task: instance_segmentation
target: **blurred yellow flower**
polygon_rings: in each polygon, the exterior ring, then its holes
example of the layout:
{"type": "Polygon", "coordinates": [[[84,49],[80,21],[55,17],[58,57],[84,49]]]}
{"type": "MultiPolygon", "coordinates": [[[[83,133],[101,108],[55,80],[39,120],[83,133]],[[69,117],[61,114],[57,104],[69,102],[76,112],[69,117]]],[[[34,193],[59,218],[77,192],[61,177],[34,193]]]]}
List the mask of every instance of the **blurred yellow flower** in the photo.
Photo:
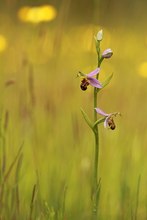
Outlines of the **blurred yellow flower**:
{"type": "Polygon", "coordinates": [[[56,15],[57,15],[57,11],[56,11],[55,7],[54,7],[50,5],[45,5],[43,6],[30,7],[26,6],[21,8],[20,9],[18,12],[18,17],[19,17],[21,21],[26,22],[34,23],[38,24],[37,23],[50,21],[54,19],[55,19],[56,15]]]}
{"type": "Polygon", "coordinates": [[[144,62],[140,64],[139,69],[139,75],[141,75],[141,76],[146,78],[147,76],[147,62],[144,62]]]}
{"type": "Polygon", "coordinates": [[[0,35],[0,52],[4,51],[5,50],[7,46],[7,42],[5,37],[2,35],[0,35]]]}

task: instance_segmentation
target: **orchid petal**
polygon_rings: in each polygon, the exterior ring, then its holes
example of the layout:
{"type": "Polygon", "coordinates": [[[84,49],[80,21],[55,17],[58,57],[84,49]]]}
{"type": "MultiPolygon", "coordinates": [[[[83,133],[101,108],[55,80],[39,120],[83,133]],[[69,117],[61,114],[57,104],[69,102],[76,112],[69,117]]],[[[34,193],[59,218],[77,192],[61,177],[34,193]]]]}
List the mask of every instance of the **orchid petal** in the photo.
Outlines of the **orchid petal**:
{"type": "Polygon", "coordinates": [[[91,77],[97,75],[99,73],[100,69],[101,68],[97,68],[88,74],[86,74],[87,77],[91,77]]]}
{"type": "Polygon", "coordinates": [[[96,112],[101,115],[107,117],[111,115],[104,112],[104,111],[99,108],[95,108],[96,112]]]}
{"type": "Polygon", "coordinates": [[[106,117],[105,121],[104,122],[104,127],[107,128],[108,126],[108,121],[109,117],[106,117]]]}
{"type": "Polygon", "coordinates": [[[102,88],[102,87],[101,83],[95,78],[89,77],[86,79],[88,79],[90,84],[94,87],[98,88],[102,88]]]}

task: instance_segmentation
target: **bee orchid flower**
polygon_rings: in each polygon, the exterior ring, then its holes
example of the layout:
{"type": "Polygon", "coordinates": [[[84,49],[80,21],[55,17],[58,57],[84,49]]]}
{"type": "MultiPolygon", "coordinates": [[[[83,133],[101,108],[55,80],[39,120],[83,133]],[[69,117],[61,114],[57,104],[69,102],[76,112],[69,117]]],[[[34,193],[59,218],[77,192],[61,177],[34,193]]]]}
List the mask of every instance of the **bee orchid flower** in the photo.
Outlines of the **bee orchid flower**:
{"type": "Polygon", "coordinates": [[[96,112],[101,115],[105,117],[104,126],[106,128],[111,128],[109,129],[113,130],[117,127],[116,126],[113,119],[116,115],[120,115],[120,113],[118,112],[113,113],[109,113],[109,114],[104,112],[104,111],[99,108],[95,108],[96,112]]]}
{"type": "Polygon", "coordinates": [[[100,68],[96,68],[96,69],[89,73],[90,74],[86,74],[79,72],[78,76],[79,75],[83,77],[84,77],[81,82],[81,85],[80,86],[83,91],[87,90],[87,87],[89,84],[94,87],[98,88],[102,88],[102,86],[100,82],[93,76],[97,76],[95,75],[99,74],[100,68]]]}

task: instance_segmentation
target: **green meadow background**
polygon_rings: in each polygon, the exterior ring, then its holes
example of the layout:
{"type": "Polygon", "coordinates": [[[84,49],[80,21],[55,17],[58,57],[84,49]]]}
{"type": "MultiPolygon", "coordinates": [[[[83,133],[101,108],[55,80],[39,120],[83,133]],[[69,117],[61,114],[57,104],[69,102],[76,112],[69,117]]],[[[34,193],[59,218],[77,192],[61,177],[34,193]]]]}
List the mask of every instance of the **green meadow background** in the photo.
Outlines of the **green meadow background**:
{"type": "MultiPolygon", "coordinates": [[[[95,48],[94,37],[101,28],[104,33],[101,49],[111,48],[114,53],[111,59],[104,60],[101,67],[100,76],[100,81],[104,81],[108,76],[114,73],[111,83],[99,93],[98,106],[106,112],[121,112],[122,116],[115,119],[116,127],[114,131],[104,128],[102,123],[99,128],[100,138],[100,152],[99,175],[101,179],[101,191],[99,205],[99,220],[147,220],[147,122],[146,118],[147,112],[147,42],[146,13],[147,5],[146,1],[117,1],[113,0],[109,1],[68,0],[58,1],[28,1],[6,0],[0,2],[0,220],[56,220],[91,220],[91,189],[94,152],[94,139],[93,134],[83,119],[80,109],[81,107],[92,119],[93,109],[93,89],[89,87],[85,92],[80,89],[80,78],[76,78],[78,71],[87,73],[96,68],[97,60],[95,48]],[[56,16],[49,21],[33,22],[22,21],[18,15],[19,10],[25,6],[33,7],[43,5],[52,5],[56,11],[56,16]]],[[[40,15],[33,14],[34,20],[40,15]]]]}

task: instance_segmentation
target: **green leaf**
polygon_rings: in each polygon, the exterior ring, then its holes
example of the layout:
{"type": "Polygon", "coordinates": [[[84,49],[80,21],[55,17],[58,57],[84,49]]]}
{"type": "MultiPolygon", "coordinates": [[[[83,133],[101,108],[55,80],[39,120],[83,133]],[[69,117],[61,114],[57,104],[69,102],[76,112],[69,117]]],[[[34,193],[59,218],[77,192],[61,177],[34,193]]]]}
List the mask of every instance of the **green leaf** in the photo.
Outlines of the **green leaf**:
{"type": "Polygon", "coordinates": [[[81,111],[84,118],[89,127],[93,130],[93,124],[90,120],[88,116],[81,107],[81,111]]]}
{"type": "Polygon", "coordinates": [[[96,49],[98,57],[100,56],[100,41],[97,40],[96,36],[94,36],[96,49]]]}
{"type": "Polygon", "coordinates": [[[113,72],[102,84],[102,89],[109,84],[113,76],[113,72]]]}
{"type": "Polygon", "coordinates": [[[105,121],[105,117],[100,119],[99,119],[94,123],[93,128],[97,125],[103,123],[105,121]]]}
{"type": "Polygon", "coordinates": [[[79,72],[77,75],[77,76],[81,76],[85,77],[86,75],[80,71],[79,72]]]}

